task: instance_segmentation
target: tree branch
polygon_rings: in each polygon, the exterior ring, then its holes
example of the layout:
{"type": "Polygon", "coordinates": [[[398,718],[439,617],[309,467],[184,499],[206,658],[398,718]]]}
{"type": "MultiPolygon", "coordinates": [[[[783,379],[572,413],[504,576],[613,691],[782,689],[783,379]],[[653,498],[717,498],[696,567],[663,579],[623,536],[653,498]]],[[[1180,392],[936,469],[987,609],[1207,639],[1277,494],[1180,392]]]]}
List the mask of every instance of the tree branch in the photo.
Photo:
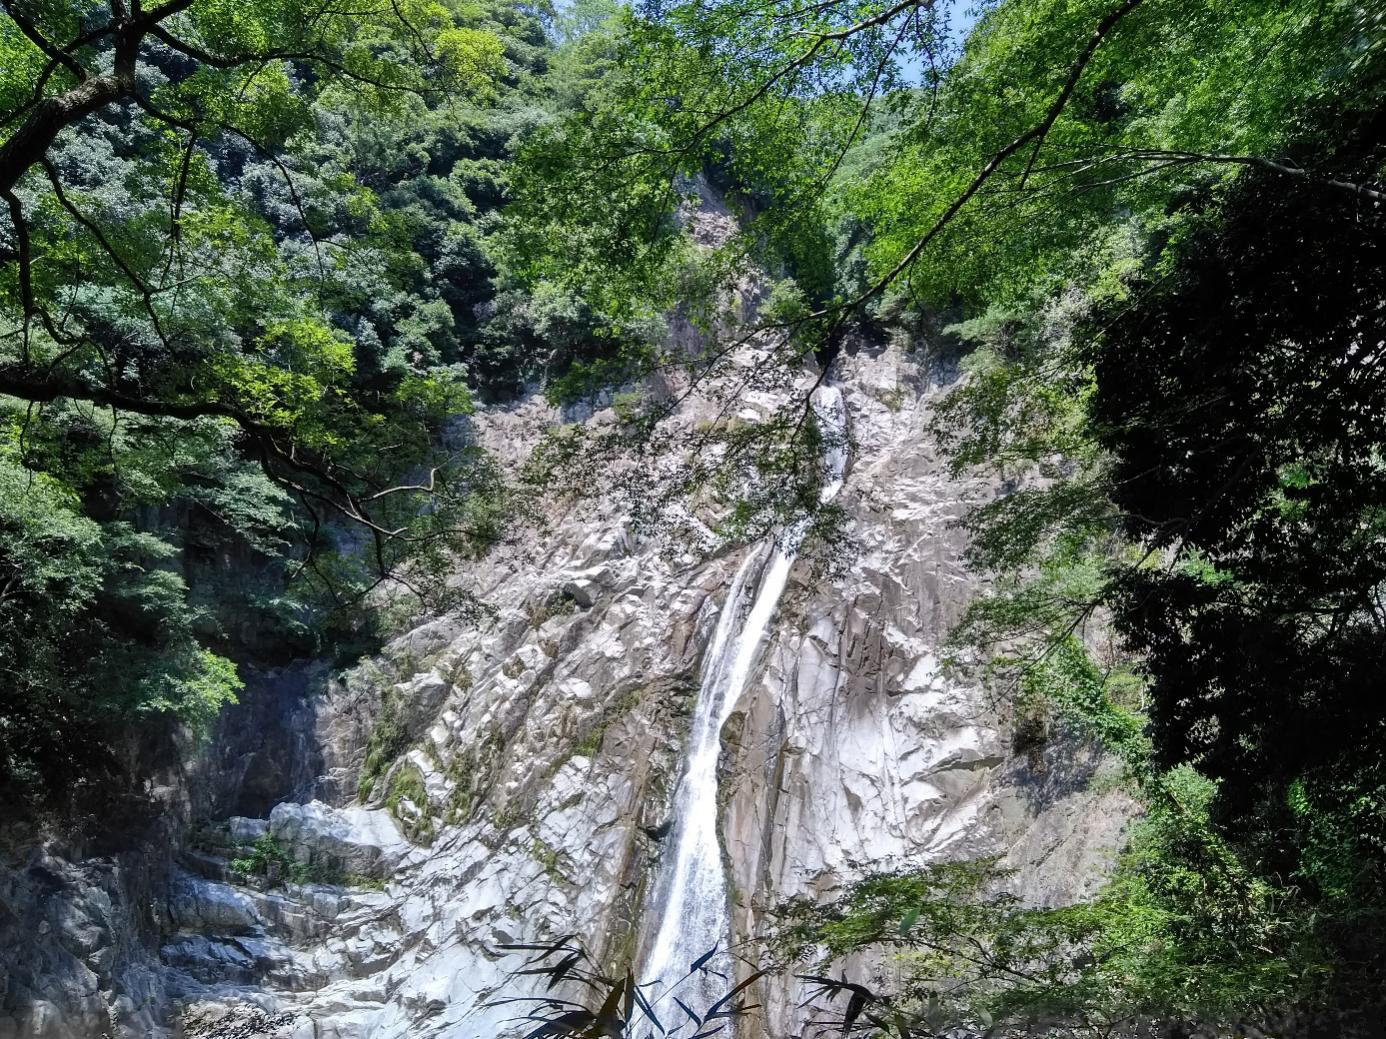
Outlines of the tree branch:
{"type": "MultiPolygon", "coordinates": [[[[861,294],[841,309],[833,328],[839,327],[846,316],[880,294],[909,269],[928,246],[1011,156],[1032,143],[1038,148],[1066,106],[1097,49],[1105,38],[1125,16],[1141,4],[1144,0],[1125,0],[1122,4],[1107,15],[1097,27],[1080,56],[1070,68],[1064,84],[1040,122],[994,154],[963,192],[956,197],[934,223],[895,266],[861,294]]],[[[834,308],[826,308],[815,315],[822,317],[830,315],[834,308]]]]}
{"type": "Polygon", "coordinates": [[[89,78],[88,72],[75,58],[70,52],[70,47],[60,49],[40,33],[37,27],[17,9],[13,3],[7,0],[2,5],[9,16],[25,37],[52,61],[58,63],[68,70],[80,84],[89,78]]]}
{"type": "Polygon", "coordinates": [[[1320,176],[1303,167],[1292,166],[1260,156],[1210,154],[1152,149],[1143,149],[1124,154],[1134,159],[1165,159],[1214,164],[1233,164],[1254,167],[1318,184],[1377,202],[1386,201],[1386,192],[1372,188],[1363,183],[1340,180],[1332,177],[1320,176]]]}
{"type": "Polygon", "coordinates": [[[813,41],[802,54],[781,67],[740,102],[719,112],[695,131],[686,144],[671,151],[687,152],[719,126],[747,109],[768,93],[777,83],[807,66],[827,44],[844,41],[855,35],[884,24],[907,10],[933,7],[935,0],[902,0],[884,11],[839,30],[812,34],[813,41]]]}

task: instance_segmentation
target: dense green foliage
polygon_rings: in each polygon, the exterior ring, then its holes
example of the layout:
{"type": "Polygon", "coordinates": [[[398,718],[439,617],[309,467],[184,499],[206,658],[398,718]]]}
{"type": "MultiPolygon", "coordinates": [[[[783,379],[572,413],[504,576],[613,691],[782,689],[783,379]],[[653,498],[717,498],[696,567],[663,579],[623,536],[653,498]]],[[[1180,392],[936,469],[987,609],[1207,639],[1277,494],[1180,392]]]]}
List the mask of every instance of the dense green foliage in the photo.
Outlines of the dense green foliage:
{"type": "MultiPolygon", "coordinates": [[[[1356,205],[1255,174],[1241,180],[1212,219],[1184,235],[1167,278],[1133,282],[1131,303],[1095,316],[1105,327],[1093,346],[1095,391],[1089,409],[1100,441],[1112,454],[1112,494],[1130,535],[1172,557],[1168,565],[1123,571],[1107,591],[1118,626],[1148,663],[1151,734],[1164,762],[1193,761],[1220,784],[1220,812],[1229,826],[1294,830],[1288,787],[1300,781],[1320,818],[1335,817],[1379,869],[1386,864],[1380,748],[1385,720],[1375,691],[1385,648],[1378,595],[1383,582],[1380,424],[1386,397],[1377,355],[1386,333],[1380,302],[1386,292],[1386,224],[1377,207],[1356,205]]],[[[1289,855],[1277,868],[1296,870],[1293,839],[1266,853],[1289,855]]],[[[1364,139],[1379,149],[1380,125],[1368,125],[1364,139]]],[[[1364,162],[1338,149],[1343,165],[1364,162]]]]}
{"type": "Polygon", "coordinates": [[[508,496],[492,463],[466,436],[474,399],[509,394],[586,350],[611,322],[552,287],[524,287],[508,274],[498,246],[516,147],[582,92],[586,59],[554,43],[574,22],[541,5],[389,3],[325,9],[193,0],[131,10],[122,4],[14,2],[0,21],[0,303],[0,508],[7,537],[0,544],[0,780],[62,799],[80,782],[126,763],[122,733],[174,718],[202,731],[241,684],[232,661],[270,664],[306,652],[359,653],[381,629],[415,614],[461,604],[447,580],[449,559],[482,551],[503,534],[508,496]]]}

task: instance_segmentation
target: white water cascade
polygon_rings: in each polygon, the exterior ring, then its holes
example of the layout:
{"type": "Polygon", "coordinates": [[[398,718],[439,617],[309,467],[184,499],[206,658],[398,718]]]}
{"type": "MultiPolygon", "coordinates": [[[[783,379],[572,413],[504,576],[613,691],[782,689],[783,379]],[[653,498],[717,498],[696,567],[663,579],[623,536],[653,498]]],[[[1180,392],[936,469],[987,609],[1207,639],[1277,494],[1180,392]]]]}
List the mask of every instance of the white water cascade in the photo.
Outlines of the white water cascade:
{"type": "MultiPolygon", "coordinates": [[[[730,987],[722,979],[700,972],[679,984],[689,972],[691,961],[715,947],[720,951],[705,966],[731,977],[730,923],[718,825],[717,774],[721,730],[748,682],[805,533],[804,521],[749,554],[735,576],[704,660],[702,679],[688,740],[685,766],[674,798],[674,824],[662,874],[654,890],[660,923],[646,958],[642,979],[662,983],[648,994],[655,1000],[677,986],[676,996],[703,1014],[730,987]],[[767,555],[756,582],[751,578],[767,555]]],[[[820,501],[828,502],[841,490],[846,460],[846,408],[840,389],[825,384],[814,391],[812,403],[825,443],[820,501]]]]}

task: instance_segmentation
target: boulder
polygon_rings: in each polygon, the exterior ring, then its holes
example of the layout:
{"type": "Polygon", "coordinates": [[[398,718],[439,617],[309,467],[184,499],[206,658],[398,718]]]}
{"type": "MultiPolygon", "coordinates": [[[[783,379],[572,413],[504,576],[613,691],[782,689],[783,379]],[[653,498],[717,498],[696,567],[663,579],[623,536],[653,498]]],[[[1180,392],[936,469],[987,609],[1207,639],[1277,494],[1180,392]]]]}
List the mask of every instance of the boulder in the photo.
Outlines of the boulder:
{"type": "Polygon", "coordinates": [[[346,873],[378,878],[388,877],[411,849],[389,811],[355,807],[335,808],[314,800],[308,804],[282,803],[273,808],[269,822],[269,832],[296,861],[346,873]]]}
{"type": "Polygon", "coordinates": [[[227,821],[229,835],[234,841],[244,844],[251,844],[265,834],[268,829],[268,821],[264,819],[232,816],[227,821]]]}

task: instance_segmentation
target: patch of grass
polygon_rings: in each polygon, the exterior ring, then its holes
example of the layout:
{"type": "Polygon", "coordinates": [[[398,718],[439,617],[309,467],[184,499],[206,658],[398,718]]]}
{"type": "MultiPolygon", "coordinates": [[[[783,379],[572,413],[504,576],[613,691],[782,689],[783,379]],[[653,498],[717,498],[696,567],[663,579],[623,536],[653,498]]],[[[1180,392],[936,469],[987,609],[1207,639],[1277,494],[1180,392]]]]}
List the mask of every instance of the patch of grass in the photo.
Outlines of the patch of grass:
{"type": "Polygon", "coordinates": [[[391,777],[385,800],[386,807],[399,823],[409,838],[420,843],[429,843],[435,835],[435,826],[422,772],[414,765],[408,764],[395,770],[391,777]],[[416,807],[418,814],[410,818],[401,812],[401,803],[406,799],[416,807]]]}
{"type": "Polygon", "coordinates": [[[576,755],[590,758],[595,756],[600,751],[608,725],[607,719],[601,719],[578,743],[573,750],[576,755]]]}
{"type": "Polygon", "coordinates": [[[467,820],[471,813],[474,800],[473,791],[468,784],[459,783],[454,786],[444,816],[444,824],[452,826],[458,825],[467,820]]]}
{"type": "Polygon", "coordinates": [[[629,691],[613,703],[604,706],[591,726],[574,747],[574,754],[590,758],[595,756],[601,750],[607,731],[613,723],[635,711],[642,701],[645,690],[641,688],[636,688],[629,691]]]}
{"type": "Polygon", "coordinates": [[[718,434],[729,436],[752,427],[753,423],[739,416],[723,416],[715,420],[703,419],[695,423],[695,432],[701,435],[718,434]]]}
{"type": "Polygon", "coordinates": [[[567,798],[562,801],[558,806],[558,810],[561,811],[574,807],[582,802],[584,795],[580,792],[575,792],[567,798]]]}
{"type": "Polygon", "coordinates": [[[477,772],[474,754],[470,751],[456,753],[444,772],[453,785],[445,811],[444,821],[448,825],[457,825],[469,818],[474,803],[475,787],[477,772]]]}
{"type": "Polygon", "coordinates": [[[230,867],[233,873],[245,877],[263,877],[267,878],[286,877],[294,879],[295,875],[306,867],[292,858],[273,836],[266,834],[256,840],[246,855],[230,860],[230,867]]]}
{"type": "Polygon", "coordinates": [[[541,839],[535,838],[531,846],[531,854],[543,867],[546,875],[555,883],[562,882],[567,883],[568,879],[559,867],[560,851],[541,839]]]}
{"type": "Polygon", "coordinates": [[[619,421],[627,423],[635,421],[639,418],[646,400],[646,393],[641,390],[632,390],[615,393],[611,401],[611,406],[619,421]]]}
{"type": "Polygon", "coordinates": [[[906,390],[896,387],[891,389],[883,390],[875,395],[878,401],[892,413],[897,412],[901,409],[907,397],[906,390]]]}
{"type": "Polygon", "coordinates": [[[340,885],[350,888],[378,891],[385,891],[386,881],[383,877],[376,877],[355,873],[346,873],[340,885]]]}
{"type": "Polygon", "coordinates": [[[358,789],[358,799],[363,801],[369,797],[379,776],[410,746],[412,739],[405,725],[403,706],[400,695],[392,688],[382,696],[380,714],[376,720],[369,738],[358,789]]]}
{"type": "Polygon", "coordinates": [[[232,874],[242,879],[260,879],[273,886],[289,883],[296,884],[312,883],[344,887],[383,890],[386,882],[381,878],[346,872],[339,868],[323,863],[306,863],[298,861],[269,833],[258,838],[245,854],[230,861],[232,874]]]}
{"type": "Polygon", "coordinates": [[[398,818],[401,801],[406,798],[422,811],[426,811],[428,803],[423,776],[418,768],[410,764],[396,770],[391,778],[385,801],[386,807],[398,818]]]}
{"type": "Polygon", "coordinates": [[[520,807],[511,801],[495,814],[492,821],[496,830],[500,832],[507,832],[520,824],[520,807]]]}
{"type": "Polygon", "coordinates": [[[443,819],[447,825],[457,825],[468,820],[484,793],[482,789],[484,778],[490,773],[504,743],[499,727],[492,727],[481,740],[456,751],[444,772],[453,785],[443,819]]]}
{"type": "Polygon", "coordinates": [[[577,611],[577,604],[575,600],[561,591],[557,591],[544,600],[529,609],[529,621],[532,628],[537,629],[550,619],[556,616],[570,615],[577,611]]]}

